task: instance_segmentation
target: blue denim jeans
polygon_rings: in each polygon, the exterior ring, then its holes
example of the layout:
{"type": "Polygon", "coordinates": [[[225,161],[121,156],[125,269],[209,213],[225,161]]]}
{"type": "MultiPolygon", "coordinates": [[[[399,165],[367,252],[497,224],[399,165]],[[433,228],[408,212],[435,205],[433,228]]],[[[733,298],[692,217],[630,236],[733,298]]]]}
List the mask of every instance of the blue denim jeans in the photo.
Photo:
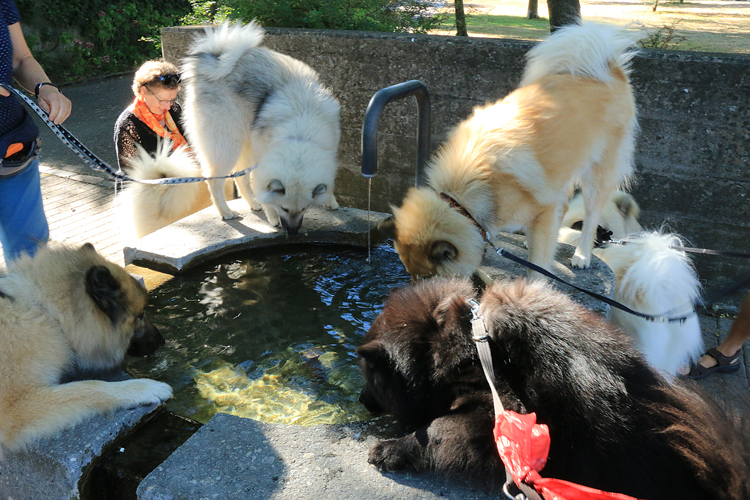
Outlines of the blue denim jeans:
{"type": "Polygon", "coordinates": [[[0,177],[0,240],[2,244],[5,260],[9,264],[23,254],[33,255],[40,246],[47,243],[49,236],[49,230],[47,221],[44,211],[40,186],[39,160],[33,160],[28,167],[15,176],[8,178],[0,177]]]}

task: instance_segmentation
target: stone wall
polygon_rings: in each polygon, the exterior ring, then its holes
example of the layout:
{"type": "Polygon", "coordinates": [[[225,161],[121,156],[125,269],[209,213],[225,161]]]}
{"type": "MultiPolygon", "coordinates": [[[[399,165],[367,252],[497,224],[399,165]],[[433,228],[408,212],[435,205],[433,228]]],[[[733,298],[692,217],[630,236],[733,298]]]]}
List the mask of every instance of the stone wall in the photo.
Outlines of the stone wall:
{"type": "MultiPolygon", "coordinates": [[[[695,245],[743,247],[750,239],[750,59],[731,55],[645,50],[634,60],[632,77],[637,96],[641,130],[636,151],[636,176],[632,191],[644,210],[642,220],[647,224],[659,224],[668,219],[672,228],[688,236],[695,245]],[[732,240],[725,244],[717,244],[718,230],[732,240]]],[[[332,88],[342,105],[342,137],[337,191],[341,205],[367,208],[368,183],[360,174],[361,153],[360,138],[363,116],[370,98],[380,88],[417,78],[428,86],[432,103],[432,151],[438,147],[451,127],[470,114],[473,107],[504,96],[517,86],[530,42],[491,39],[334,31],[267,29],[266,46],[306,62],[321,74],[322,81],[332,88]]],[[[388,105],[379,125],[379,173],[372,181],[372,209],[387,212],[390,204],[398,204],[414,181],[416,144],[416,100],[412,98],[388,105]]],[[[163,33],[164,54],[167,59],[179,62],[193,36],[202,33],[201,27],[164,28],[163,33]]]]}

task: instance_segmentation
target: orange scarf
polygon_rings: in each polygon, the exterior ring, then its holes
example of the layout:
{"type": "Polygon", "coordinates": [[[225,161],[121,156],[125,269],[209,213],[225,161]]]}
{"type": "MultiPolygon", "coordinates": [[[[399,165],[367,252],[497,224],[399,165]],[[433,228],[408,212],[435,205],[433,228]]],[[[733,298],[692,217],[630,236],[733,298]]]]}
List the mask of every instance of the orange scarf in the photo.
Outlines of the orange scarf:
{"type": "Polygon", "coordinates": [[[138,118],[158,135],[172,141],[174,150],[183,145],[187,147],[187,143],[185,139],[179,131],[168,110],[162,115],[157,115],[152,113],[143,99],[137,96],[133,104],[133,114],[138,118]],[[168,131],[159,123],[164,118],[168,131]]]}

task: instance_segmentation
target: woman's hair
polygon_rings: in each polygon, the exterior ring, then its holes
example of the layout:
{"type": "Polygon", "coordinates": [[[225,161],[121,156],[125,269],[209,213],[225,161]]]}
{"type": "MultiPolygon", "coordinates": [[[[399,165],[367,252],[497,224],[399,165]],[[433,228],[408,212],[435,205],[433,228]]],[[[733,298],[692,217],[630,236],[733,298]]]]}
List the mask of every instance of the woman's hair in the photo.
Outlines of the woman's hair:
{"type": "Polygon", "coordinates": [[[174,64],[161,60],[150,60],[141,65],[134,77],[132,89],[137,97],[141,88],[146,85],[172,89],[179,88],[179,78],[169,78],[165,81],[160,79],[160,77],[175,75],[179,75],[179,70],[174,64]]]}

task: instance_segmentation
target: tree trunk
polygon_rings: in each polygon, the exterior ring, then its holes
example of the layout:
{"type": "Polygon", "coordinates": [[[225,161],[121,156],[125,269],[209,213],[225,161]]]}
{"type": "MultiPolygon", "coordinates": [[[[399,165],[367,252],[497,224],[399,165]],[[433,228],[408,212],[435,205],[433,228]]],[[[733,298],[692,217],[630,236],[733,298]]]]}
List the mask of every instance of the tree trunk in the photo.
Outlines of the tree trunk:
{"type": "Polygon", "coordinates": [[[550,31],[553,32],[558,28],[568,24],[581,24],[581,13],[579,0],[547,0],[550,22],[550,31]]]}
{"type": "Polygon", "coordinates": [[[456,23],[456,27],[457,31],[456,36],[468,36],[468,32],[467,32],[465,15],[464,11],[463,0],[454,0],[456,23]]]}
{"type": "Polygon", "coordinates": [[[539,19],[538,10],[538,0],[529,0],[528,5],[528,7],[526,19],[539,19]]]}

